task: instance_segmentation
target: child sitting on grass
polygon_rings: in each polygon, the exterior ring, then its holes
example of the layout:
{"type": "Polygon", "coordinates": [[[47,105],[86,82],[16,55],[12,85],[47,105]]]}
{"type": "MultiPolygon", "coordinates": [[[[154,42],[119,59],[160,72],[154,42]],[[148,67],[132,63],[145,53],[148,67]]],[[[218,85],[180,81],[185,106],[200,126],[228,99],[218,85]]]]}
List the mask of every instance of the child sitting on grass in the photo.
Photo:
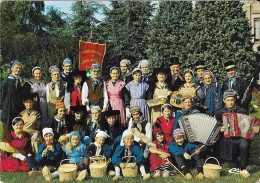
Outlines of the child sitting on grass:
{"type": "MultiPolygon", "coordinates": [[[[68,158],[73,160],[77,163],[78,169],[78,176],[76,180],[81,181],[86,177],[87,173],[86,166],[84,162],[83,163],[84,157],[85,156],[83,156],[86,149],[86,146],[82,143],[80,141],[80,135],[78,131],[74,131],[72,132],[71,132],[69,137],[69,141],[63,150],[66,154],[68,158]]],[[[51,179],[59,176],[59,172],[57,171],[50,173],[49,169],[45,166],[42,171],[44,177],[46,181],[48,181],[53,180],[51,179]]]]}
{"type": "MultiPolygon", "coordinates": [[[[110,146],[107,144],[105,144],[106,139],[108,136],[106,132],[102,131],[98,131],[98,132],[95,137],[95,142],[90,144],[86,149],[84,156],[90,159],[90,157],[97,156],[105,156],[107,160],[110,158],[111,158],[111,154],[112,150],[110,146]]],[[[115,172],[113,171],[113,167],[112,163],[109,163],[108,166],[107,171],[108,169],[108,175],[113,176],[115,175],[115,172]]]]}
{"type": "Polygon", "coordinates": [[[176,170],[168,163],[167,158],[171,157],[170,156],[169,151],[169,144],[166,140],[163,131],[159,128],[158,128],[153,131],[155,139],[152,143],[156,144],[156,148],[152,147],[149,148],[149,149],[151,153],[150,158],[150,169],[151,173],[153,171],[156,173],[152,176],[155,178],[157,178],[161,176],[161,173],[163,178],[168,178],[170,174],[171,175],[172,175],[176,174],[176,170]]]}
{"type": "Polygon", "coordinates": [[[54,139],[54,135],[53,130],[52,128],[44,128],[42,131],[44,139],[44,141],[39,147],[39,149],[35,157],[35,160],[37,164],[41,166],[48,165],[54,166],[54,168],[50,171],[52,172],[56,171],[59,165],[62,155],[62,149],[61,144],[54,139]]]}
{"type": "Polygon", "coordinates": [[[120,168],[123,169],[124,169],[126,165],[125,163],[133,163],[131,168],[133,168],[133,169],[137,166],[139,166],[140,171],[143,177],[143,180],[146,180],[150,178],[150,173],[146,173],[144,165],[143,166],[144,161],[144,157],[138,145],[134,143],[134,135],[132,131],[128,129],[129,130],[125,130],[122,136],[122,139],[120,143],[112,157],[112,162],[115,166],[115,172],[116,174],[113,180],[116,181],[122,178],[122,177],[120,174],[120,168]],[[126,156],[132,156],[136,157],[136,158],[135,162],[132,157],[127,158],[123,159],[122,158],[126,156]]]}
{"type": "Polygon", "coordinates": [[[184,132],[180,129],[178,128],[174,130],[174,142],[173,140],[170,144],[169,152],[173,154],[178,166],[183,173],[186,177],[188,179],[192,179],[192,176],[189,169],[188,168],[187,163],[189,163],[185,160],[189,160],[193,159],[196,161],[196,165],[198,173],[196,177],[196,178],[201,179],[204,177],[203,172],[203,168],[202,168],[204,161],[201,156],[200,151],[199,149],[198,151],[199,146],[185,141],[184,136],[184,132]],[[190,156],[195,152],[196,153],[194,156],[190,156]]]}

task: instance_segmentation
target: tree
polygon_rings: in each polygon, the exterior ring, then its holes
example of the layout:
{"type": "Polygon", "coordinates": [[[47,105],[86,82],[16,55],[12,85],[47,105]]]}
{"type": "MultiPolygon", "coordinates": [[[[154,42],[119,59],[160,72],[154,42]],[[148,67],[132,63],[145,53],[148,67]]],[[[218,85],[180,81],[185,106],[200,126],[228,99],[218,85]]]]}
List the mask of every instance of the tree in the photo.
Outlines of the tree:
{"type": "Polygon", "coordinates": [[[131,60],[132,64],[135,65],[142,59],[146,59],[147,56],[145,51],[147,47],[147,35],[148,35],[151,18],[154,7],[150,2],[141,2],[119,1],[112,1],[111,4],[112,9],[108,8],[104,10],[105,17],[104,22],[100,25],[100,29],[103,31],[103,35],[106,40],[109,40],[107,53],[104,62],[104,67],[108,69],[113,66],[118,65],[119,61],[124,58],[131,60]]]}
{"type": "Polygon", "coordinates": [[[184,63],[186,52],[186,44],[190,41],[187,36],[188,34],[188,27],[191,20],[192,4],[191,2],[166,1],[159,3],[159,8],[156,14],[152,20],[150,33],[148,39],[148,47],[147,52],[149,60],[152,62],[154,67],[162,66],[163,61],[167,66],[171,57],[178,56],[184,63]]]}
{"type": "Polygon", "coordinates": [[[196,2],[196,6],[193,12],[192,22],[189,27],[190,28],[189,33],[189,42],[187,45],[187,50],[189,53],[184,67],[193,68],[198,60],[202,60],[205,61],[207,68],[213,72],[219,78],[222,83],[226,76],[224,69],[224,63],[232,59],[237,64],[240,75],[245,78],[251,78],[256,71],[256,59],[252,48],[250,28],[251,28],[243,10],[241,2],[235,1],[216,1],[214,2],[196,2]]]}

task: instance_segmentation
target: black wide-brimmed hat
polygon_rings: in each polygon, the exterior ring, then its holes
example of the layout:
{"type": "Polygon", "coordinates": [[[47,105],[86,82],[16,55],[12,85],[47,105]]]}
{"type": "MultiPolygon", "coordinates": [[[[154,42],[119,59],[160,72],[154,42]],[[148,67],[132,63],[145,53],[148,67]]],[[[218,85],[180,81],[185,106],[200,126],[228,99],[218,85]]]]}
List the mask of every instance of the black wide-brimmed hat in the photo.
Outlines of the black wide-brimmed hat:
{"type": "Polygon", "coordinates": [[[170,73],[170,69],[169,68],[165,68],[162,67],[158,68],[154,68],[153,72],[157,75],[159,72],[165,73],[165,75],[168,75],[170,73]]]}
{"type": "Polygon", "coordinates": [[[201,69],[206,69],[206,67],[204,61],[199,60],[199,61],[196,62],[196,70],[201,69]]]}
{"type": "Polygon", "coordinates": [[[107,117],[115,115],[119,115],[120,114],[120,110],[109,110],[102,113],[107,117]]]}
{"type": "Polygon", "coordinates": [[[170,66],[173,65],[177,65],[177,64],[181,65],[181,64],[178,57],[173,57],[171,58],[170,59],[170,66]]]}
{"type": "Polygon", "coordinates": [[[78,69],[77,69],[73,70],[73,72],[71,74],[72,77],[76,76],[80,76],[84,77],[86,74],[86,72],[85,71],[81,71],[78,69]]]}
{"type": "Polygon", "coordinates": [[[225,63],[224,62],[225,70],[233,69],[231,68],[236,68],[236,66],[234,62],[235,61],[230,60],[232,61],[229,61],[225,63]]]}
{"type": "Polygon", "coordinates": [[[81,112],[80,111],[84,113],[86,112],[86,107],[84,106],[71,106],[70,109],[72,111],[75,113],[77,112],[81,112]]]}
{"type": "Polygon", "coordinates": [[[30,100],[34,101],[35,94],[33,93],[24,93],[23,97],[23,101],[30,100]]]}

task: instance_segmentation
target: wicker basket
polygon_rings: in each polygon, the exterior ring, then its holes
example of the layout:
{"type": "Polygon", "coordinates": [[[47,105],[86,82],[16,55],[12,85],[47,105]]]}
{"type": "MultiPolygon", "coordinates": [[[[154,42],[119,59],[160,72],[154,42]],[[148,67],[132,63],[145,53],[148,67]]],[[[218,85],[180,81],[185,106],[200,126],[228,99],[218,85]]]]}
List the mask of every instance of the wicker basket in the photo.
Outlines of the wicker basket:
{"type": "Polygon", "coordinates": [[[147,100],[147,105],[150,107],[159,106],[165,104],[167,101],[167,99],[163,97],[164,98],[158,98],[147,100]]]}
{"type": "Polygon", "coordinates": [[[207,158],[207,159],[204,164],[203,167],[204,176],[207,178],[212,178],[212,179],[216,178],[220,178],[220,173],[222,168],[219,164],[219,162],[216,158],[212,157],[211,157],[207,158]],[[209,164],[211,163],[206,164],[206,162],[210,159],[214,159],[216,160],[218,164],[209,164]]]}
{"type": "Polygon", "coordinates": [[[107,164],[108,164],[106,160],[106,157],[104,156],[92,156],[94,157],[90,157],[90,164],[89,169],[90,167],[90,173],[91,177],[96,178],[102,177],[106,176],[107,170],[107,164]]]}
{"type": "Polygon", "coordinates": [[[59,180],[61,181],[70,180],[74,178],[76,178],[77,174],[77,167],[76,162],[72,159],[65,159],[60,162],[60,167],[58,168],[59,174],[59,180]],[[72,161],[75,163],[73,164],[61,164],[65,161],[72,161]]]}
{"type": "MultiPolygon", "coordinates": [[[[126,162],[125,167],[126,168],[122,169],[122,173],[124,177],[136,177],[138,172],[138,167],[136,166],[135,168],[131,168],[131,165],[135,163],[127,163],[126,162]]],[[[122,160],[126,158],[134,158],[135,160],[137,159],[133,156],[124,156],[122,159],[122,160]]]]}

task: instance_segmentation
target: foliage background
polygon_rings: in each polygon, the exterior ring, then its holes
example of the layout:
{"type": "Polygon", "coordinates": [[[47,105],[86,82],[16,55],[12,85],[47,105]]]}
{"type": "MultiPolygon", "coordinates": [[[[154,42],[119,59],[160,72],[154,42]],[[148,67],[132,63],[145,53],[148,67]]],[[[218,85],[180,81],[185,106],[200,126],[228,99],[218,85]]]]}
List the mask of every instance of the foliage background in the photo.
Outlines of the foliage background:
{"type": "Polygon", "coordinates": [[[76,1],[72,7],[72,14],[66,14],[53,7],[48,7],[46,15],[43,1],[6,1],[1,3],[1,55],[0,59],[2,67],[1,78],[5,78],[7,74],[7,67],[11,60],[20,60],[24,65],[23,77],[27,79],[31,78],[31,69],[38,64],[44,69],[43,78],[48,82],[50,78],[48,71],[49,66],[56,64],[61,66],[62,61],[67,57],[71,58],[74,62],[74,68],[78,63],[78,41],[80,36],[88,38],[92,29],[93,42],[97,39],[102,41],[107,40],[107,51],[103,64],[104,69],[103,74],[104,78],[108,79],[108,69],[114,65],[118,66],[121,59],[128,58],[135,67],[141,59],[149,59],[153,67],[157,67],[163,64],[168,66],[172,57],[178,56],[183,64],[183,68],[193,68],[199,60],[205,61],[207,67],[215,73],[221,84],[225,78],[224,63],[231,60],[236,61],[240,74],[247,79],[257,75],[258,67],[256,59],[256,54],[252,49],[250,26],[242,8],[242,3],[237,1],[199,2],[193,7],[191,2],[184,2],[171,1],[159,2],[158,8],[151,2],[112,1],[108,7],[101,2],[76,1]],[[101,21],[96,19],[95,13],[104,13],[105,18],[101,21]]]}

